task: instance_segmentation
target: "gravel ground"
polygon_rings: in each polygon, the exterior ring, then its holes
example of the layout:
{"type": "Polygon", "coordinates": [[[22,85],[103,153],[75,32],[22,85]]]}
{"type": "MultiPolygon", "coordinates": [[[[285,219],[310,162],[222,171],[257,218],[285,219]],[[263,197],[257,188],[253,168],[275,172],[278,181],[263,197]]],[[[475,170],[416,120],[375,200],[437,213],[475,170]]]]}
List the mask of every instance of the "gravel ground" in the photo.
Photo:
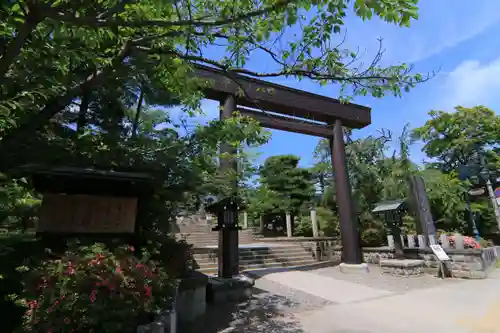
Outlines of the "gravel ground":
{"type": "Polygon", "coordinates": [[[382,289],[398,293],[404,293],[409,291],[437,287],[452,284],[464,282],[464,279],[454,279],[452,278],[442,279],[426,274],[418,276],[402,277],[388,275],[383,273],[378,265],[369,265],[370,271],[368,274],[347,274],[340,272],[339,267],[331,267],[309,271],[312,273],[354,283],[362,284],[373,288],[382,289]]]}

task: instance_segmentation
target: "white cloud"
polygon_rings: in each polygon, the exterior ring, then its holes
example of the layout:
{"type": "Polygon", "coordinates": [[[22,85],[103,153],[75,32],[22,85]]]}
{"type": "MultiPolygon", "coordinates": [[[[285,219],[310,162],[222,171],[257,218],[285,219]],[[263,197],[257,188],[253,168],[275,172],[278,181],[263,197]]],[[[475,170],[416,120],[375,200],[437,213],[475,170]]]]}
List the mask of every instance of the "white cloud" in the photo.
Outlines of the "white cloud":
{"type": "Polygon", "coordinates": [[[468,106],[482,105],[489,106],[498,100],[498,93],[500,90],[500,57],[493,61],[488,63],[481,63],[475,60],[470,60],[464,61],[455,68],[452,72],[448,74],[439,92],[441,96],[440,101],[438,104],[439,108],[444,108],[448,109],[457,105],[468,106]]]}
{"type": "Polygon", "coordinates": [[[476,36],[500,21],[500,17],[497,12],[499,2],[495,0],[480,0],[473,3],[469,0],[420,0],[419,5],[420,10],[419,20],[412,22],[411,28],[402,28],[377,20],[366,22],[354,20],[347,25],[348,31],[349,44],[359,46],[373,52],[378,45],[377,38],[383,38],[383,45],[386,50],[383,60],[388,63],[403,62],[413,63],[431,57],[470,39],[476,36]]]}

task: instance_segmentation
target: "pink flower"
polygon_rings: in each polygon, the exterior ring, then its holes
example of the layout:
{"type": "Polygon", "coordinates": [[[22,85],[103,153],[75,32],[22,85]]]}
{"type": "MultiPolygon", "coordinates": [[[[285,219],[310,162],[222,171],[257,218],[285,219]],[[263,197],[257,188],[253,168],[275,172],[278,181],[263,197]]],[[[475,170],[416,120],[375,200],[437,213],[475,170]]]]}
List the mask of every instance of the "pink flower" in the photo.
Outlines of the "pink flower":
{"type": "Polygon", "coordinates": [[[147,297],[151,297],[152,295],[152,287],[148,285],[145,285],[144,288],[145,292],[145,296],[147,297]]]}
{"type": "Polygon", "coordinates": [[[66,274],[68,275],[72,275],[76,272],[75,271],[73,267],[68,267],[66,271],[66,274]]]}
{"type": "Polygon", "coordinates": [[[135,250],[135,249],[131,244],[128,249],[129,251],[134,252],[135,250]]]}
{"type": "Polygon", "coordinates": [[[91,259],[93,260],[89,261],[89,265],[91,265],[91,266],[100,264],[100,261],[96,259],[91,259]]]}
{"type": "Polygon", "coordinates": [[[32,300],[34,301],[29,301],[28,304],[29,309],[34,309],[39,307],[38,301],[36,300],[32,300]]]}
{"type": "Polygon", "coordinates": [[[89,297],[90,302],[93,303],[96,301],[96,297],[97,291],[96,289],[93,289],[89,297]]]}
{"type": "Polygon", "coordinates": [[[120,274],[121,273],[121,269],[118,265],[118,267],[116,267],[115,272],[116,274],[120,274]]]}

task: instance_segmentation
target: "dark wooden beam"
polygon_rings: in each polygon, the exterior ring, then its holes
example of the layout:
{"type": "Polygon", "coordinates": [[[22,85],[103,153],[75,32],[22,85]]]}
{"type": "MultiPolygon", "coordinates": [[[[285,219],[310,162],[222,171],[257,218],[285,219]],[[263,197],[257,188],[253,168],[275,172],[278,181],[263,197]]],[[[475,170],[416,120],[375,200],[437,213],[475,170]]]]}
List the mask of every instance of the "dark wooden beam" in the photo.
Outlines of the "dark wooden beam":
{"type": "Polygon", "coordinates": [[[319,124],[281,116],[242,108],[238,108],[237,110],[241,115],[250,117],[258,121],[263,127],[297,133],[309,135],[326,138],[332,137],[333,127],[325,124],[319,124]]]}
{"type": "Polygon", "coordinates": [[[333,171],[334,175],[333,179],[336,192],[335,196],[338,210],[340,229],[342,244],[342,263],[360,265],[363,261],[363,256],[361,250],[358,223],[353,210],[351,187],[348,173],[345,149],[343,126],[342,121],[338,120],[334,123],[333,136],[329,141],[330,145],[333,171]]]}
{"type": "MultiPolygon", "coordinates": [[[[222,227],[219,231],[219,243],[218,266],[218,276],[224,278],[230,278],[239,274],[239,246],[238,229],[222,227]]],[[[220,154],[229,153],[231,158],[221,158],[219,167],[222,172],[233,170],[236,174],[238,170],[237,161],[233,155],[238,152],[233,146],[226,142],[222,142],[220,148],[220,154]]],[[[231,95],[227,95],[225,99],[221,104],[220,119],[223,120],[230,118],[236,110],[236,102],[235,97],[231,95]]],[[[238,182],[236,177],[231,185],[233,192],[230,194],[236,197],[238,189],[238,182]]],[[[227,214],[223,213],[218,216],[218,222],[224,225],[228,223],[225,219],[227,214]]]]}
{"type": "Polygon", "coordinates": [[[223,71],[206,66],[195,65],[195,75],[207,83],[204,92],[207,98],[220,101],[224,101],[228,93],[237,96],[237,104],[243,106],[264,110],[271,112],[328,123],[334,123],[337,119],[341,120],[344,126],[352,128],[361,128],[371,124],[370,108],[356,104],[342,103],[338,100],[276,84],[241,75],[231,75],[231,78],[223,71]]]}

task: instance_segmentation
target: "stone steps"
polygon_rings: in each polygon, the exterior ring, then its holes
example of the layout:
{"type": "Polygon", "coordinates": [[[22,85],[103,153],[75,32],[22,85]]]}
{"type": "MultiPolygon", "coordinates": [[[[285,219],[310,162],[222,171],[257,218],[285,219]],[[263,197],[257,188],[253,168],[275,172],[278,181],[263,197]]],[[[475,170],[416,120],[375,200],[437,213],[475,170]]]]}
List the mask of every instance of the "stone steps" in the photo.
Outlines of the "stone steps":
{"type": "MultiPolygon", "coordinates": [[[[273,262],[257,264],[251,264],[249,265],[240,263],[240,271],[248,271],[261,269],[282,268],[310,265],[317,262],[314,260],[302,260],[304,261],[296,260],[298,261],[289,262],[285,263],[273,262]]],[[[217,275],[218,271],[217,264],[212,266],[207,266],[197,270],[208,275],[217,275]]]]}
{"type": "MultiPolygon", "coordinates": [[[[286,242],[280,243],[259,243],[254,228],[239,230],[239,257],[240,271],[247,270],[301,266],[317,263],[313,249],[314,243],[290,243],[286,242]]],[[[212,275],[217,274],[218,266],[218,258],[217,258],[219,239],[219,233],[216,231],[212,231],[212,225],[205,222],[207,221],[195,221],[184,219],[185,222],[177,223],[177,239],[184,239],[194,247],[194,257],[199,268],[197,270],[203,273],[212,275]]]]}
{"type": "MultiPolygon", "coordinates": [[[[219,233],[216,231],[212,231],[211,227],[207,228],[198,228],[197,229],[181,228],[182,232],[177,233],[176,236],[179,239],[184,239],[195,247],[202,247],[209,246],[218,245],[219,237],[219,233]]],[[[239,241],[240,244],[248,244],[254,241],[253,237],[254,231],[251,229],[247,229],[238,231],[239,241]]]]}
{"type": "MultiPolygon", "coordinates": [[[[317,262],[314,253],[311,248],[303,247],[300,245],[292,245],[288,246],[266,246],[251,248],[240,248],[239,253],[240,271],[267,268],[274,268],[300,266],[312,264],[317,262]]],[[[216,274],[218,264],[217,253],[218,249],[200,249],[195,249],[194,257],[198,266],[198,270],[206,274],[216,274]]]]}

